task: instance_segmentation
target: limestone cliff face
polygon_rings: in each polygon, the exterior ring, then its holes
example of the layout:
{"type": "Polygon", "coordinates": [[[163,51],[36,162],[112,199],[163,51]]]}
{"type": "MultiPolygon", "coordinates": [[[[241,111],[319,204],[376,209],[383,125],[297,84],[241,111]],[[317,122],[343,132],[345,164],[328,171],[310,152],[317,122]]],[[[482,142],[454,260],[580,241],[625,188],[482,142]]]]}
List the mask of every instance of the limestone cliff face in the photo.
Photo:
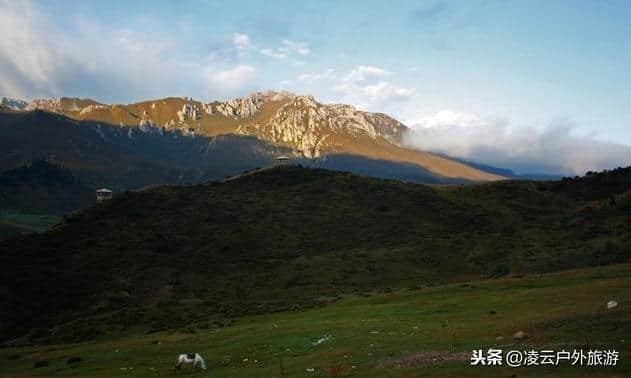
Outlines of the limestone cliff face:
{"type": "Polygon", "coordinates": [[[226,102],[218,102],[206,104],[205,103],[204,108],[208,114],[218,113],[235,119],[244,119],[254,116],[262,107],[267,102],[281,101],[295,96],[292,93],[284,92],[264,91],[266,92],[257,92],[241,98],[232,99],[226,102]]]}
{"type": "Polygon", "coordinates": [[[58,98],[38,99],[28,102],[25,110],[34,110],[36,109],[59,113],[70,112],[79,112],[87,108],[91,108],[106,107],[106,106],[90,99],[86,99],[62,97],[63,98],[58,98]]]}
{"type": "MultiPolygon", "coordinates": [[[[349,105],[327,105],[316,102],[312,96],[298,96],[285,94],[282,98],[285,102],[265,123],[247,123],[239,125],[236,130],[238,134],[254,136],[277,143],[291,146],[308,158],[320,157],[325,152],[342,152],[344,147],[342,139],[367,137],[374,140],[380,137],[398,145],[398,138],[406,126],[385,115],[362,112],[349,105]]],[[[276,97],[268,97],[270,102],[276,97]]]]}

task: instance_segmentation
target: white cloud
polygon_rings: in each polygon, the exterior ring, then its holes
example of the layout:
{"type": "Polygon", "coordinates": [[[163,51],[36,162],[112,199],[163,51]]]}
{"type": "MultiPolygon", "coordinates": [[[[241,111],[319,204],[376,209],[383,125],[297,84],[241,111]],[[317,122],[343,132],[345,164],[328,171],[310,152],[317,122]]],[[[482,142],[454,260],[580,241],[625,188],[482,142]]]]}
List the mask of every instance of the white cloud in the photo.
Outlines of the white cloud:
{"type": "Polygon", "coordinates": [[[342,102],[352,103],[359,108],[364,110],[375,111],[381,111],[389,105],[393,103],[406,101],[410,99],[415,92],[415,88],[408,88],[396,85],[389,82],[381,82],[374,84],[361,86],[353,83],[341,83],[333,88],[334,91],[342,95],[342,102]]]}
{"type": "MultiPolygon", "coordinates": [[[[218,45],[208,52],[199,51],[194,45],[184,44],[172,33],[154,29],[152,20],[140,17],[122,27],[107,25],[87,16],[73,17],[73,21],[63,25],[53,23],[41,4],[26,0],[22,1],[0,1],[0,95],[24,98],[71,96],[90,97],[107,102],[135,101],[158,97],[190,95],[203,99],[211,99],[239,94],[234,91],[247,85],[245,81],[255,78],[253,66],[240,63],[239,58],[256,49],[247,33],[233,33],[229,44],[218,45]]],[[[259,89],[256,82],[248,82],[247,90],[259,89]]]]}
{"type": "Polygon", "coordinates": [[[343,79],[343,81],[350,82],[362,82],[367,80],[367,79],[388,77],[392,74],[391,72],[381,68],[373,66],[360,65],[348,73],[343,79]]]}
{"type": "Polygon", "coordinates": [[[566,121],[555,122],[542,129],[531,127],[511,127],[508,121],[496,118],[485,118],[471,114],[448,111],[442,111],[431,116],[418,118],[408,122],[412,129],[404,138],[405,144],[418,149],[448,154],[448,155],[499,167],[512,169],[518,173],[577,174],[583,174],[587,171],[607,169],[618,166],[626,166],[631,164],[631,147],[596,140],[593,136],[575,135],[572,124],[566,121]]]}
{"type": "Polygon", "coordinates": [[[373,85],[367,85],[361,88],[364,94],[374,100],[383,102],[396,101],[409,99],[415,91],[413,88],[407,88],[398,86],[388,82],[380,82],[373,85]]]}
{"type": "Polygon", "coordinates": [[[259,50],[260,53],[267,56],[279,59],[283,59],[287,57],[287,54],[273,49],[268,48],[264,48],[259,50]]]}
{"type": "Polygon", "coordinates": [[[4,95],[27,98],[57,96],[96,96],[98,100],[120,98],[121,94],[138,99],[173,94],[181,81],[190,82],[195,72],[199,72],[200,67],[179,60],[171,53],[175,48],[177,42],[167,36],[147,30],[141,22],[133,28],[120,28],[106,27],[98,22],[84,17],[76,18],[74,24],[62,27],[52,23],[38,5],[29,1],[0,1],[0,84],[0,92],[4,95]]]}
{"type": "Polygon", "coordinates": [[[66,59],[58,50],[50,47],[56,44],[53,36],[49,32],[53,27],[46,22],[44,15],[28,1],[0,1],[0,51],[0,91],[5,94],[16,96],[28,96],[29,92],[35,91],[43,93],[55,93],[58,83],[52,78],[63,66],[66,59]]]}
{"type": "Polygon", "coordinates": [[[246,48],[250,46],[250,39],[248,35],[246,34],[237,33],[233,33],[233,35],[232,40],[236,47],[246,48]]]}
{"type": "Polygon", "coordinates": [[[274,79],[255,75],[257,66],[251,59],[262,59],[261,54],[284,60],[284,64],[300,67],[312,53],[310,46],[305,42],[281,38],[273,49],[258,45],[251,35],[241,32],[234,32],[205,44],[194,39],[194,30],[175,24],[176,32],[155,26],[157,21],[146,15],[132,16],[123,24],[105,23],[97,17],[81,14],[73,14],[63,19],[63,24],[49,14],[46,5],[28,0],[15,1],[0,0],[0,95],[28,99],[40,97],[65,96],[92,97],[103,102],[123,102],[170,96],[193,96],[204,100],[244,94],[246,90],[264,89],[263,81],[269,83],[274,79]]]}
{"type": "Polygon", "coordinates": [[[239,65],[231,69],[214,73],[208,73],[209,80],[211,84],[217,87],[221,90],[232,91],[242,88],[251,81],[254,76],[256,71],[253,67],[246,65],[239,65]]]}
{"type": "Polygon", "coordinates": [[[455,125],[459,126],[459,127],[468,129],[474,127],[481,127],[486,122],[476,115],[467,113],[459,113],[447,110],[442,110],[431,116],[423,117],[407,121],[408,124],[413,125],[418,128],[442,128],[451,127],[455,125]]]}
{"type": "MultiPolygon", "coordinates": [[[[306,56],[310,54],[311,50],[308,46],[306,42],[299,42],[283,39],[279,47],[275,48],[263,48],[259,50],[260,53],[266,56],[278,59],[284,59],[288,57],[293,55],[306,56]]],[[[303,62],[297,59],[296,63],[301,63],[303,62]]]]}
{"type": "Polygon", "coordinates": [[[239,54],[243,55],[244,54],[252,47],[249,36],[246,34],[237,33],[233,33],[232,38],[232,40],[233,44],[239,53],[239,54]]]}
{"type": "Polygon", "coordinates": [[[326,79],[335,79],[336,77],[334,69],[330,68],[320,73],[307,73],[299,75],[296,79],[296,81],[301,82],[305,82],[310,83],[321,80],[326,79]]]}
{"type": "Polygon", "coordinates": [[[386,111],[390,109],[393,104],[404,102],[412,98],[415,92],[415,88],[404,87],[389,81],[382,80],[392,75],[391,71],[377,67],[364,65],[360,65],[353,69],[341,78],[333,88],[333,91],[341,96],[340,101],[352,104],[363,110],[374,111],[386,111]]]}
{"type": "Polygon", "coordinates": [[[303,56],[310,55],[311,51],[307,44],[304,42],[298,42],[285,39],[281,41],[282,45],[278,50],[289,53],[293,52],[303,56]]]}

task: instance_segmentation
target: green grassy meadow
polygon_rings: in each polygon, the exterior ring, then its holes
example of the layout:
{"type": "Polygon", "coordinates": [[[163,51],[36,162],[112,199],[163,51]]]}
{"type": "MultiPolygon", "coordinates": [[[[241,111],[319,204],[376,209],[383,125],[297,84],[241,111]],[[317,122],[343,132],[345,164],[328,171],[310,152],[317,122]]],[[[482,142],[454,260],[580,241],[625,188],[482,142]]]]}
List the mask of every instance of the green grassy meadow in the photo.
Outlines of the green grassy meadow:
{"type": "Polygon", "coordinates": [[[49,214],[26,214],[18,212],[0,212],[0,240],[3,240],[23,234],[38,232],[44,232],[61,220],[60,216],[49,214]]]}
{"type": "Polygon", "coordinates": [[[53,214],[28,214],[17,212],[0,212],[0,222],[14,227],[23,230],[23,232],[42,232],[47,230],[61,220],[61,217],[53,214]]]}
{"type": "Polygon", "coordinates": [[[136,328],[115,338],[105,337],[86,343],[0,349],[0,377],[67,376],[115,377],[120,376],[155,377],[191,376],[230,377],[374,377],[477,376],[520,377],[631,376],[631,370],[631,276],[631,264],[609,266],[444,285],[357,295],[346,295],[324,307],[234,318],[229,326],[207,329],[191,328],[186,332],[178,331],[147,334],[146,329],[136,328]],[[560,367],[533,367],[523,368],[470,366],[471,350],[491,347],[510,350],[614,349],[621,353],[617,367],[573,367],[567,363],[560,367]],[[176,373],[173,367],[177,354],[196,351],[205,357],[209,370],[195,373],[188,366],[176,373]],[[512,335],[521,329],[530,336],[520,341],[513,340],[512,335]],[[619,307],[607,310],[606,302],[612,299],[618,301],[619,307]],[[34,368],[33,363],[47,360],[50,366],[34,368]],[[70,357],[79,357],[83,360],[74,364],[66,363],[70,357]]]}

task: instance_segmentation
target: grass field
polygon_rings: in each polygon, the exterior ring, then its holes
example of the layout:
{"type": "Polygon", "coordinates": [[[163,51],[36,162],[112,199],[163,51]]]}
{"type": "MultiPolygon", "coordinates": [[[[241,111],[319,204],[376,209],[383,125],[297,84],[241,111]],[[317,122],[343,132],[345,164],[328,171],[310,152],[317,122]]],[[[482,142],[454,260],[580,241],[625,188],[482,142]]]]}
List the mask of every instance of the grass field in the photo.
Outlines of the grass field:
{"type": "Polygon", "coordinates": [[[145,329],[136,328],[117,338],[98,339],[88,343],[0,349],[0,377],[44,376],[48,375],[110,377],[115,376],[164,377],[193,375],[219,377],[336,377],[505,376],[569,376],[631,376],[631,336],[631,264],[611,266],[446,285],[359,295],[347,295],[323,307],[299,312],[285,312],[232,319],[231,325],[206,329],[192,328],[187,332],[147,334],[145,329]],[[548,367],[537,366],[524,368],[470,366],[471,350],[491,347],[510,350],[614,349],[621,353],[616,367],[548,367]],[[177,353],[197,352],[204,356],[209,368],[207,372],[194,372],[187,368],[175,373],[173,367],[177,353]],[[513,340],[512,335],[521,329],[530,336],[520,341],[513,340]],[[620,303],[617,308],[606,310],[606,302],[613,299],[620,303]],[[48,360],[49,366],[34,369],[34,362],[48,360]],[[83,361],[68,365],[67,359],[79,356],[83,361]]]}
{"type": "Polygon", "coordinates": [[[16,212],[0,212],[0,222],[24,230],[24,232],[41,232],[45,231],[60,221],[61,217],[56,215],[48,214],[27,214],[16,212]]]}

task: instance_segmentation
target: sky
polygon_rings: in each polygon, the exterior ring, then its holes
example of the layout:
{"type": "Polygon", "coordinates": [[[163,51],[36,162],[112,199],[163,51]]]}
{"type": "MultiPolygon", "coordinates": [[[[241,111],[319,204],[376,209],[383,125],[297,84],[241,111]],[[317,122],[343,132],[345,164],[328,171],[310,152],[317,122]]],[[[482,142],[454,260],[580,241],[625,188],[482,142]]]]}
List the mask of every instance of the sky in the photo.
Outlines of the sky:
{"type": "Polygon", "coordinates": [[[388,113],[415,130],[405,140],[411,146],[514,169],[519,172],[576,173],[631,164],[631,22],[631,1],[534,0],[402,1],[211,1],[58,1],[0,0],[0,96],[28,99],[66,96],[86,97],[107,103],[126,103],[170,96],[186,96],[205,101],[227,99],[266,89],[282,89],[301,94],[310,94],[323,103],[348,103],[362,110],[388,113]]]}

